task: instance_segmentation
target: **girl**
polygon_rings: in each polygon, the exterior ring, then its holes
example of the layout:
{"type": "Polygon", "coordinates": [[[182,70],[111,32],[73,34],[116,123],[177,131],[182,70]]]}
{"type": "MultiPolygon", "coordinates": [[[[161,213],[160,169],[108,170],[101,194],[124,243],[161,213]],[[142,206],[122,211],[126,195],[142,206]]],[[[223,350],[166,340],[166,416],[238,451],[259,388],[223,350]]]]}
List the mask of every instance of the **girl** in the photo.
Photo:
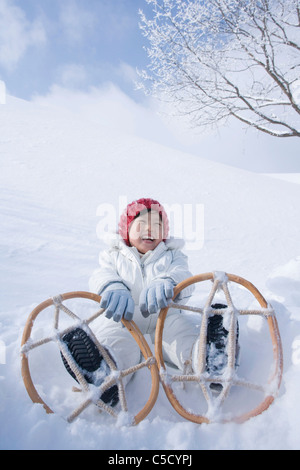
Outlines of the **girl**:
{"type": "MultiPolygon", "coordinates": [[[[169,238],[169,224],[167,215],[162,205],[156,200],[145,198],[130,203],[120,218],[118,236],[107,250],[101,253],[99,259],[99,267],[91,276],[89,285],[91,291],[101,296],[100,307],[106,310],[93,324],[93,330],[98,340],[106,349],[115,362],[118,370],[126,369],[140,362],[140,350],[136,342],[120,321],[123,317],[127,320],[133,319],[143,334],[150,334],[151,341],[154,342],[156,323],[160,309],[168,305],[174,294],[174,286],[191,276],[186,257],[181,250],[184,245],[183,241],[169,238]]],[[[186,314],[177,309],[170,308],[165,321],[162,347],[164,359],[183,371],[186,362],[192,357],[193,347],[199,335],[199,329],[186,314]]],[[[100,377],[98,370],[101,366],[104,371],[109,372],[103,365],[104,360],[94,348],[90,339],[81,330],[71,333],[64,339],[79,364],[85,371],[87,380],[98,385],[95,377],[100,377]]],[[[118,390],[116,384],[101,396],[102,400],[114,406],[118,401],[118,390]]],[[[183,303],[193,290],[193,285],[183,290],[176,299],[183,303]]]]}

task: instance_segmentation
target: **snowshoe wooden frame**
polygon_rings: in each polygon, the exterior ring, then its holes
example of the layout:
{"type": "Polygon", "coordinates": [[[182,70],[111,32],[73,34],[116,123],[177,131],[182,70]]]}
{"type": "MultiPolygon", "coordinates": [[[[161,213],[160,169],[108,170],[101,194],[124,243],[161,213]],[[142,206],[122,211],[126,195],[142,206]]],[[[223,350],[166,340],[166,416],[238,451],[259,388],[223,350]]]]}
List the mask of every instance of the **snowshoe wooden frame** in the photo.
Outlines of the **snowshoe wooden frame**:
{"type": "Polygon", "coordinates": [[[176,411],[187,420],[197,423],[228,422],[232,421],[241,423],[264,412],[272,403],[280,387],[283,367],[283,356],[280,335],[275,313],[255,286],[248,281],[236,275],[217,272],[200,274],[189,278],[179,284],[175,287],[173,301],[168,307],[161,310],[157,324],[155,338],[155,354],[162,384],[166,394],[171,404],[176,411]],[[273,363],[272,372],[267,386],[263,387],[249,382],[238,377],[235,370],[236,350],[236,335],[237,315],[261,315],[267,320],[273,348],[273,363]],[[187,367],[187,371],[182,375],[172,375],[168,372],[163,357],[162,344],[164,324],[169,307],[201,313],[202,317],[197,358],[198,362],[198,374],[192,374],[191,369],[191,360],[187,367]],[[206,342],[208,318],[210,314],[224,314],[224,310],[213,310],[211,307],[214,296],[218,289],[222,289],[225,295],[228,307],[226,311],[230,316],[230,328],[228,336],[228,344],[227,348],[228,360],[225,372],[221,378],[209,376],[205,371],[206,361],[206,342]],[[252,410],[230,419],[222,419],[222,405],[230,390],[233,385],[243,386],[264,392],[265,396],[262,402],[252,410]],[[206,415],[198,415],[186,410],[179,401],[172,388],[172,383],[186,381],[199,383],[207,403],[208,409],[206,415]],[[213,284],[204,309],[182,305],[174,302],[179,293],[188,286],[211,279],[213,284]],[[232,301],[228,287],[229,281],[242,285],[252,293],[262,308],[255,310],[237,310],[232,301]],[[216,396],[210,391],[210,383],[222,383],[222,391],[216,396]]]}
{"type": "Polygon", "coordinates": [[[136,425],[147,416],[155,404],[159,390],[159,376],[155,359],[144,337],[137,326],[133,321],[130,322],[123,319],[122,323],[126,327],[137,343],[142,353],[145,360],[129,369],[118,371],[114,363],[103,347],[94,335],[89,325],[94,320],[105,311],[100,309],[89,318],[85,320],[80,319],[77,315],[64,305],[64,301],[69,299],[80,298],[92,300],[99,304],[101,297],[93,293],[77,291],[63,294],[47,300],[38,305],[30,314],[25,326],[22,339],[21,360],[21,365],[22,377],[27,391],[32,401],[43,405],[47,413],[53,413],[52,409],[43,400],[38,393],[32,379],[29,364],[29,352],[33,349],[53,341],[57,343],[60,350],[63,354],[76,377],[81,387],[73,390],[86,392],[83,396],[83,402],[67,417],[67,421],[71,422],[90,405],[94,403],[102,410],[103,410],[117,419],[119,415],[115,408],[111,407],[98,398],[103,392],[116,383],[119,391],[119,398],[123,414],[128,412],[129,416],[130,424],[136,425]],[[76,322],[76,327],[80,326],[91,336],[102,355],[110,367],[112,372],[99,387],[99,394],[92,393],[90,385],[78,368],[61,337],[75,327],[73,326],[63,331],[59,331],[59,321],[60,311],[64,312],[76,322]],[[142,367],[146,367],[150,370],[152,382],[150,394],[148,400],[142,409],[133,418],[128,411],[126,398],[122,378],[133,373],[142,367]],[[35,342],[31,339],[31,335],[35,321],[39,314],[52,305],[54,306],[54,330],[55,334],[35,342]]]}

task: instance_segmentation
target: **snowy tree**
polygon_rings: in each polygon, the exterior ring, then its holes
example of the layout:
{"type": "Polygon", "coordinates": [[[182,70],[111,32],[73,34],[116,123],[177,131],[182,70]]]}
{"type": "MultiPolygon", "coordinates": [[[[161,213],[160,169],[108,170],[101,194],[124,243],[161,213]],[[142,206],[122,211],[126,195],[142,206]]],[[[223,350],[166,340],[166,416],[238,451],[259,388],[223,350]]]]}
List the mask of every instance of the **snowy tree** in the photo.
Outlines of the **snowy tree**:
{"type": "Polygon", "coordinates": [[[298,0],[145,0],[152,8],[152,14],[147,17],[141,10],[141,28],[148,41],[147,51],[149,60],[148,69],[141,72],[143,86],[146,91],[157,97],[168,100],[180,114],[187,115],[195,126],[215,125],[231,116],[266,133],[280,137],[300,136],[300,4],[298,0]]]}

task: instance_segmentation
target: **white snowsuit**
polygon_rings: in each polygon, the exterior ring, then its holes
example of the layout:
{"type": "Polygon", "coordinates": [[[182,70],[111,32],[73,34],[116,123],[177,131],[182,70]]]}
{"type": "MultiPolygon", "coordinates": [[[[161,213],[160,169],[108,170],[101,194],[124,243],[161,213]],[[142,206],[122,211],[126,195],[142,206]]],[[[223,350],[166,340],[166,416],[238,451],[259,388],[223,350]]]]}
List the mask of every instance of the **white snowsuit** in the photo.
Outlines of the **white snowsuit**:
{"type": "MultiPolygon", "coordinates": [[[[155,249],[141,256],[135,247],[128,247],[121,238],[113,240],[110,248],[106,251],[100,253],[99,260],[100,267],[91,275],[89,286],[91,291],[100,295],[106,290],[123,289],[129,290],[135,303],[135,309],[133,319],[143,334],[149,334],[154,343],[155,329],[159,311],[144,318],[139,309],[139,299],[142,289],[150,285],[153,281],[161,279],[170,279],[175,285],[191,276],[187,262],[187,258],[180,249],[185,243],[181,240],[172,239],[160,243],[155,249]]],[[[191,319],[179,309],[170,309],[166,318],[163,337],[163,351],[164,359],[172,363],[183,371],[185,361],[191,357],[192,348],[199,335],[199,330],[191,319]]],[[[117,323],[111,319],[107,319],[103,313],[93,325],[93,329],[99,341],[109,349],[115,359],[119,370],[125,369],[140,362],[140,349],[130,333],[122,326],[121,322],[117,323]]],[[[184,298],[189,297],[193,290],[193,286],[183,290],[176,300],[184,303],[184,298]]]]}

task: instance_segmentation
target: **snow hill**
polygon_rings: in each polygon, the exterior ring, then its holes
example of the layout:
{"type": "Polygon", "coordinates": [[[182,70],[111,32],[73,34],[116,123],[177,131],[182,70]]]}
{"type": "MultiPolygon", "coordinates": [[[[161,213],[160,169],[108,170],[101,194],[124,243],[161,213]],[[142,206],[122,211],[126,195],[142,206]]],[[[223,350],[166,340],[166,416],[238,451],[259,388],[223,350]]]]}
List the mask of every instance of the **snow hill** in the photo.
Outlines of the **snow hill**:
{"type": "MultiPolygon", "coordinates": [[[[6,104],[0,107],[1,211],[0,248],[1,252],[0,381],[0,449],[295,449],[299,449],[300,389],[300,219],[299,215],[300,185],[222,165],[114,130],[95,116],[81,116],[70,109],[46,106],[9,97],[6,104]],[[183,419],[173,410],[161,389],[157,402],[150,414],[138,426],[130,428],[91,411],[69,425],[59,414],[46,415],[41,405],[33,405],[25,390],[20,374],[20,346],[23,329],[28,315],[36,305],[53,295],[76,290],[88,290],[88,277],[97,264],[98,252],[105,247],[104,241],[97,238],[97,209],[100,204],[111,204],[118,209],[120,195],[129,201],[139,197],[153,197],[168,205],[202,204],[204,208],[204,243],[201,249],[187,250],[193,274],[218,270],[237,274],[254,283],[276,310],[284,349],[284,368],[283,381],[279,396],[265,413],[241,425],[233,424],[197,425],[183,419]]],[[[246,335],[241,343],[243,363],[246,370],[255,351],[258,355],[257,372],[264,375],[265,331],[259,322],[249,322],[253,340],[246,335]]],[[[131,398],[139,402],[142,395],[147,393],[142,382],[137,380],[130,387],[131,398]]],[[[44,364],[37,362],[37,374],[43,377],[44,364]]],[[[49,378],[55,385],[55,370],[49,378]]]]}

